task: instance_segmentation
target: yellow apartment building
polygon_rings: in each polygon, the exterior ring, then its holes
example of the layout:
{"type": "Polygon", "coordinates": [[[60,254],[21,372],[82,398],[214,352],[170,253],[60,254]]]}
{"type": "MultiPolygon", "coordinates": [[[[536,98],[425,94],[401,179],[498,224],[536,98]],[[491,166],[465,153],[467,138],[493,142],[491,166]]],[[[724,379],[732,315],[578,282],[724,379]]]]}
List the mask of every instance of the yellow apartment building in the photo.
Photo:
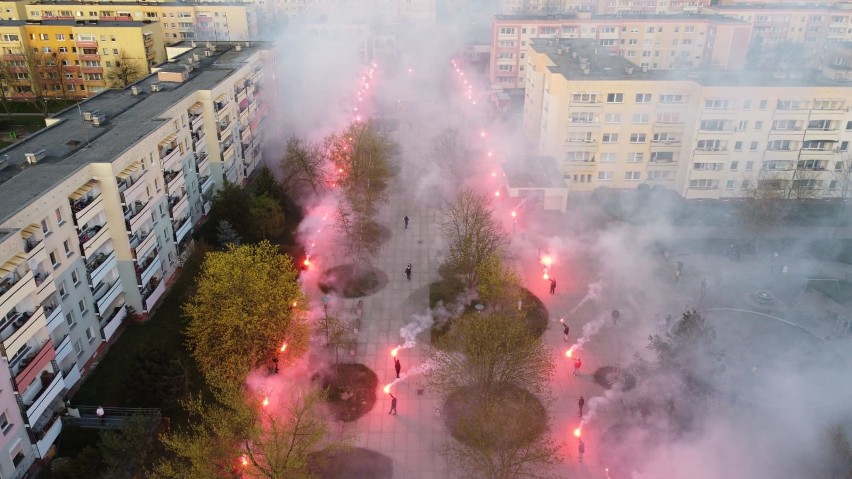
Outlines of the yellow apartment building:
{"type": "Polygon", "coordinates": [[[128,89],[107,91],[82,102],[83,119],[74,108],[54,116],[52,125],[0,151],[0,237],[0,379],[7,378],[0,394],[0,405],[7,408],[7,420],[16,427],[6,428],[0,440],[0,472],[5,477],[24,477],[34,460],[47,457],[63,426],[57,415],[68,391],[75,386],[124,321],[130,308],[141,315],[150,312],[161,299],[170,279],[191,247],[193,228],[209,212],[211,195],[226,179],[241,184],[259,165],[270,92],[265,90],[271,53],[264,45],[251,47],[217,44],[212,48],[196,47],[128,89]]]}
{"type": "Polygon", "coordinates": [[[208,2],[90,2],[53,1],[25,4],[26,18],[32,20],[80,20],[156,22],[161,23],[166,45],[171,45],[187,40],[210,41],[240,41],[259,40],[261,34],[258,24],[258,5],[252,3],[208,2]]]}
{"type": "Polygon", "coordinates": [[[622,56],[641,69],[656,70],[706,68],[737,69],[745,66],[747,49],[742,47],[750,42],[751,26],[746,22],[719,15],[593,15],[587,12],[562,15],[495,15],[492,25],[490,80],[494,88],[523,88],[525,60],[531,42],[540,39],[561,39],[579,38],[595,40],[599,55],[617,54],[622,56]]]}
{"type": "Polygon", "coordinates": [[[150,68],[167,60],[162,30],[158,22],[122,22],[110,21],[76,22],[72,20],[42,21],[2,20],[0,24],[0,48],[7,66],[15,77],[11,82],[14,90],[12,96],[18,98],[32,97],[34,92],[45,91],[45,96],[66,97],[83,97],[98,93],[108,88],[107,73],[119,63],[119,57],[134,62],[144,75],[150,72],[150,68]]]}
{"type": "Polygon", "coordinates": [[[710,4],[712,0],[574,0],[500,0],[500,14],[552,14],[582,11],[600,14],[639,15],[677,13],[696,13],[701,6],[710,4]]]}
{"type": "Polygon", "coordinates": [[[593,191],[597,187],[635,188],[642,184],[670,189],[687,198],[720,198],[745,196],[755,185],[780,190],[788,198],[816,198],[849,197],[851,186],[849,143],[852,137],[852,84],[824,77],[812,71],[779,73],[738,71],[644,72],[620,56],[595,55],[596,43],[592,40],[564,40],[555,46],[546,41],[535,41],[526,62],[528,71],[523,123],[526,136],[537,145],[538,154],[554,158],[572,193],[593,191]]]}

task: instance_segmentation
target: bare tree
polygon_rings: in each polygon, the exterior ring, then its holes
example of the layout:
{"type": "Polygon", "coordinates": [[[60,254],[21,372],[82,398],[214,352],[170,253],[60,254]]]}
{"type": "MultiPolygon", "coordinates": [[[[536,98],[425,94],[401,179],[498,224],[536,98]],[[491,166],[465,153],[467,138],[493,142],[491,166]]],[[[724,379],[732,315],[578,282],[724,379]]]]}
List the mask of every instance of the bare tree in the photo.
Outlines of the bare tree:
{"type": "Polygon", "coordinates": [[[37,109],[46,116],[49,112],[49,91],[46,73],[46,57],[36,49],[25,48],[23,51],[24,61],[27,76],[26,81],[26,85],[37,109]]]}
{"type": "Polygon", "coordinates": [[[850,426],[848,420],[843,420],[831,425],[827,428],[823,439],[825,455],[823,462],[825,470],[820,476],[829,479],[852,479],[852,439],[849,434],[850,426]]]}
{"type": "Polygon", "coordinates": [[[456,128],[445,128],[432,139],[432,154],[435,164],[444,170],[446,180],[455,183],[454,191],[458,190],[468,178],[474,175],[474,161],[472,161],[475,151],[456,128]]]}
{"type": "Polygon", "coordinates": [[[832,171],[832,180],[834,183],[834,188],[828,190],[831,192],[838,198],[845,201],[852,195],[852,160],[850,160],[844,155],[843,159],[836,162],[835,168],[832,171]]]}
{"type": "Polygon", "coordinates": [[[440,227],[449,247],[449,251],[446,263],[462,283],[469,288],[474,288],[479,284],[481,267],[492,255],[505,256],[509,243],[508,234],[493,216],[487,196],[478,194],[469,188],[459,193],[453,202],[445,204],[443,210],[444,218],[440,227]]]}
{"type": "Polygon", "coordinates": [[[119,54],[113,62],[113,66],[108,69],[106,73],[106,80],[111,88],[122,89],[142,78],[147,72],[147,67],[143,66],[144,63],[140,64],[139,59],[130,57],[124,50],[120,50],[119,54]]]}
{"type": "Polygon", "coordinates": [[[756,231],[758,235],[762,236],[781,225],[787,212],[789,190],[791,181],[781,174],[766,174],[751,183],[746,192],[746,198],[739,211],[743,224],[756,231]]]}
{"type": "Polygon", "coordinates": [[[328,172],[329,166],[328,158],[324,154],[324,149],[323,145],[306,141],[295,136],[288,139],[285,154],[280,161],[280,166],[282,174],[282,187],[292,198],[298,198],[309,192],[316,195],[323,191],[327,186],[329,176],[328,172]]]}
{"type": "Polygon", "coordinates": [[[789,188],[786,197],[788,199],[813,199],[819,197],[822,191],[822,181],[820,178],[820,171],[812,169],[798,167],[794,170],[792,178],[788,184],[789,188]]]}
{"type": "Polygon", "coordinates": [[[10,61],[0,60],[0,104],[7,115],[11,118],[10,104],[11,96],[15,88],[15,84],[16,74],[12,71],[12,67],[10,61]]]}

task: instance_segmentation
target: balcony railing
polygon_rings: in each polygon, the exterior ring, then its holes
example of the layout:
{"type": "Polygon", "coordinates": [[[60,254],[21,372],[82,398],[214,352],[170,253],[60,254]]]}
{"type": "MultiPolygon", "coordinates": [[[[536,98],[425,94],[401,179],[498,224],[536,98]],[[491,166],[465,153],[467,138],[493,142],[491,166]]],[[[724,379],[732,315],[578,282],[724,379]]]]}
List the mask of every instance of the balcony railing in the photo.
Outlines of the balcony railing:
{"type": "Polygon", "coordinates": [[[21,361],[14,365],[18,370],[14,377],[15,384],[21,392],[25,390],[39,374],[55,357],[55,353],[53,345],[50,341],[46,341],[39,349],[32,350],[23,357],[21,361]]]}
{"type": "Polygon", "coordinates": [[[84,245],[94,238],[104,227],[104,225],[93,225],[83,230],[79,233],[78,237],[80,244],[84,245]]]}
{"type": "MultiPolygon", "coordinates": [[[[61,373],[55,374],[49,384],[40,391],[27,407],[27,416],[31,424],[35,423],[42,414],[58,395],[65,389],[65,384],[61,373]]],[[[48,375],[41,379],[46,380],[48,375]]]]}
{"type": "Polygon", "coordinates": [[[12,296],[20,290],[29,280],[33,279],[34,275],[33,271],[28,271],[22,275],[19,272],[15,272],[0,279],[0,304],[2,304],[7,298],[12,296]]]}

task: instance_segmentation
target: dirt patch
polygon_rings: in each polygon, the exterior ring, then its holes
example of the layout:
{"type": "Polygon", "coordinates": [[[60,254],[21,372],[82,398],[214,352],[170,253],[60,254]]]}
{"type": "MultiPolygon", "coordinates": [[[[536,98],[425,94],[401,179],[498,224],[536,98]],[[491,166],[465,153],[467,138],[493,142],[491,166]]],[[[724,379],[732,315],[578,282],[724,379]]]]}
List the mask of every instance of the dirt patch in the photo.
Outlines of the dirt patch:
{"type": "Polygon", "coordinates": [[[330,370],[322,375],[321,380],[322,387],[328,390],[328,403],[335,420],[349,422],[354,421],[368,412],[374,407],[376,400],[376,390],[378,386],[377,375],[365,365],[358,363],[343,363],[330,370]]]}
{"type": "Polygon", "coordinates": [[[547,412],[538,398],[527,391],[514,386],[503,386],[487,400],[490,407],[486,407],[486,400],[479,389],[475,387],[466,387],[450,395],[444,404],[444,417],[445,423],[454,438],[465,444],[492,449],[503,449],[531,442],[544,433],[547,427],[547,412]]]}
{"type": "Polygon", "coordinates": [[[350,448],[336,451],[328,454],[318,453],[309,455],[309,468],[314,475],[320,479],[393,479],[393,466],[392,459],[375,451],[362,448],[350,448]]]}
{"type": "Polygon", "coordinates": [[[635,388],[637,381],[636,377],[622,368],[613,366],[604,366],[595,371],[594,376],[595,381],[604,388],[609,389],[616,387],[622,391],[628,391],[635,388]]]}
{"type": "Polygon", "coordinates": [[[388,277],[382,270],[366,265],[360,265],[356,268],[354,264],[344,264],[325,270],[319,280],[318,285],[322,292],[327,294],[332,293],[347,298],[355,298],[368,296],[377,292],[384,288],[388,282],[388,277]]]}

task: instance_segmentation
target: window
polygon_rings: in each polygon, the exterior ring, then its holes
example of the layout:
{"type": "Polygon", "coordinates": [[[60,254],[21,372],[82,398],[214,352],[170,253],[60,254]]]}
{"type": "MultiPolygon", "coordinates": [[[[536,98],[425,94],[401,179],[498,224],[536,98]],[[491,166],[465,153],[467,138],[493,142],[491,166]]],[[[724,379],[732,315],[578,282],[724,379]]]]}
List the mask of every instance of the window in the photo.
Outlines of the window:
{"type": "Polygon", "coordinates": [[[89,343],[93,342],[96,338],[93,331],[91,327],[90,327],[86,329],[86,336],[89,342],[89,343]]]}
{"type": "Polygon", "coordinates": [[[623,103],[623,93],[608,93],[607,96],[607,103],[623,103]]]}
{"type": "Polygon", "coordinates": [[[742,180],[740,187],[742,189],[748,189],[749,187],[749,180],[742,180]]]}
{"type": "Polygon", "coordinates": [[[59,294],[61,298],[64,298],[68,296],[68,294],[65,283],[64,281],[59,281],[57,285],[57,287],[59,294]]]}
{"type": "Polygon", "coordinates": [[[700,124],[700,130],[715,131],[724,131],[726,128],[726,120],[702,120],[700,124]]]}
{"type": "Polygon", "coordinates": [[[744,100],[743,105],[743,109],[747,110],[751,108],[751,100],[744,100]]]}
{"type": "Polygon", "coordinates": [[[729,190],[733,190],[735,185],[735,180],[727,180],[726,183],[725,189],[729,190]]]}
{"type": "Polygon", "coordinates": [[[806,105],[806,102],[799,100],[784,100],[778,99],[776,105],[776,109],[781,110],[795,110],[804,109],[806,105]]]}
{"type": "Polygon", "coordinates": [[[638,152],[630,152],[632,153],[628,153],[627,161],[631,163],[639,163],[643,162],[644,158],[644,153],[638,152]]]}
{"type": "Polygon", "coordinates": [[[665,132],[663,133],[655,133],[653,137],[652,142],[659,143],[673,143],[677,141],[677,136],[673,133],[665,132]]]}
{"type": "Polygon", "coordinates": [[[640,180],[641,175],[641,171],[626,171],[624,177],[625,180],[632,181],[636,181],[640,180]]]}
{"type": "Polygon", "coordinates": [[[693,169],[697,171],[723,171],[723,163],[713,162],[712,163],[706,162],[697,162],[693,164],[693,169]]]}
{"type": "Polygon", "coordinates": [[[652,152],[650,161],[657,162],[670,163],[674,161],[674,152],[652,152]]]}
{"type": "Polygon", "coordinates": [[[660,94],[660,103],[682,103],[684,100],[683,94],[660,94]]]}
{"type": "Polygon", "coordinates": [[[504,35],[508,35],[515,34],[516,31],[514,27],[501,27],[499,33],[499,34],[504,35]]]}
{"type": "Polygon", "coordinates": [[[772,126],[772,130],[797,130],[798,128],[796,120],[789,119],[787,120],[778,120],[774,121],[772,126]]]}
{"type": "Polygon", "coordinates": [[[758,147],[758,142],[756,141],[752,141],[750,144],[750,151],[757,151],[758,147]]]}
{"type": "Polygon", "coordinates": [[[751,171],[753,170],[754,162],[755,161],[747,161],[746,166],[746,171],[751,171]]]}
{"type": "Polygon", "coordinates": [[[614,143],[618,142],[619,134],[617,133],[604,133],[603,136],[602,142],[605,143],[614,143]]]}
{"type": "Polygon", "coordinates": [[[583,103],[596,103],[597,94],[591,93],[577,93],[572,95],[572,102],[583,103]]]}
{"type": "Polygon", "coordinates": [[[760,110],[764,110],[766,109],[768,104],[768,100],[761,100],[759,103],[759,108],[760,110]]]}
{"type": "Polygon", "coordinates": [[[831,120],[827,120],[823,119],[824,120],[812,120],[808,122],[807,129],[812,130],[818,130],[827,131],[831,130],[831,120]]]}
{"type": "Polygon", "coordinates": [[[699,140],[696,145],[696,149],[702,151],[724,151],[726,148],[726,142],[722,140],[716,139],[711,139],[707,140],[699,140]]]}
{"type": "Polygon", "coordinates": [[[3,34],[2,37],[3,41],[10,42],[16,42],[20,41],[20,37],[17,35],[7,34],[3,34]]]}
{"type": "Polygon", "coordinates": [[[606,152],[600,154],[600,162],[603,163],[613,163],[617,161],[617,153],[613,152],[606,152]]]}
{"type": "Polygon", "coordinates": [[[575,151],[566,153],[566,160],[570,162],[582,162],[589,163],[594,162],[594,156],[592,152],[579,152],[575,151]]]}
{"type": "Polygon", "coordinates": [[[46,219],[42,219],[41,222],[41,226],[42,230],[45,235],[50,234],[50,232],[47,221],[46,219]]]}
{"type": "Polygon", "coordinates": [[[659,170],[657,171],[648,171],[648,180],[665,180],[670,178],[672,172],[668,171],[659,170]]]}
{"type": "Polygon", "coordinates": [[[735,171],[739,168],[738,167],[739,162],[737,161],[732,161],[730,165],[730,170],[735,171]]]}
{"type": "Polygon", "coordinates": [[[57,256],[56,251],[52,251],[49,253],[49,257],[52,265],[54,269],[58,268],[61,264],[58,259],[58,254],[57,256]]]}
{"type": "Polygon", "coordinates": [[[613,180],[613,172],[611,171],[599,171],[598,174],[597,179],[600,181],[609,181],[613,180]]]}
{"type": "Polygon", "coordinates": [[[507,72],[508,71],[513,71],[513,69],[514,65],[510,65],[502,64],[497,66],[499,71],[507,72]]]}
{"type": "Polygon", "coordinates": [[[39,39],[42,40],[49,40],[49,34],[44,33],[40,33],[42,34],[39,34],[39,39]]]}
{"type": "Polygon", "coordinates": [[[76,322],[73,311],[69,311],[69,312],[65,314],[65,319],[68,326],[72,328],[76,326],[76,322]]]}
{"type": "Polygon", "coordinates": [[[748,126],[748,122],[745,120],[740,120],[738,124],[737,129],[739,131],[743,131],[747,130],[748,126]]]}
{"type": "Polygon", "coordinates": [[[665,112],[657,114],[657,123],[681,123],[682,121],[681,114],[676,112],[665,112]]]}
{"type": "Polygon", "coordinates": [[[47,46],[43,46],[45,47],[42,47],[42,53],[52,53],[52,48],[47,46]]]}
{"type": "Polygon", "coordinates": [[[802,143],[802,150],[816,150],[823,151],[830,150],[833,144],[833,142],[825,140],[807,140],[802,143]]]}
{"type": "Polygon", "coordinates": [[[630,136],[630,143],[645,143],[646,139],[646,134],[642,133],[632,133],[630,136]]]}
{"type": "Polygon", "coordinates": [[[841,171],[843,170],[844,162],[842,161],[836,161],[834,165],[834,169],[837,171],[841,171]]]}
{"type": "Polygon", "coordinates": [[[8,420],[6,412],[4,411],[0,416],[0,429],[2,429],[4,436],[12,427],[12,425],[8,420]]]}
{"type": "Polygon", "coordinates": [[[755,124],[754,129],[757,130],[762,130],[763,126],[763,121],[756,121],[755,124]]]}
{"type": "Polygon", "coordinates": [[[86,316],[84,315],[88,312],[85,298],[78,300],[78,307],[81,314],[81,315],[86,316]]]}
{"type": "Polygon", "coordinates": [[[743,143],[742,141],[736,141],[735,143],[734,150],[737,151],[742,151],[743,143]]]}
{"type": "Polygon", "coordinates": [[[592,132],[571,132],[568,137],[566,141],[573,142],[592,142],[594,141],[592,132]]]}
{"type": "Polygon", "coordinates": [[[829,182],[828,189],[833,190],[837,188],[838,181],[836,180],[832,180],[829,182]]]}
{"type": "Polygon", "coordinates": [[[847,121],[846,128],[846,130],[852,130],[852,121],[847,121]]]}
{"type": "Polygon", "coordinates": [[[639,93],[641,94],[636,94],[635,98],[635,102],[638,103],[650,103],[653,96],[649,93],[639,93]]]}
{"type": "Polygon", "coordinates": [[[718,188],[719,180],[703,179],[696,180],[690,180],[690,188],[699,189],[714,189],[718,188]]]}
{"type": "Polygon", "coordinates": [[[621,119],[621,114],[619,113],[606,113],[605,116],[605,123],[609,123],[611,124],[616,123],[620,123],[621,119]]]}
{"type": "Polygon", "coordinates": [[[767,150],[791,150],[792,141],[788,140],[773,140],[768,142],[767,146],[767,150]]]}
{"type": "Polygon", "coordinates": [[[580,112],[576,113],[571,113],[569,120],[572,123],[596,123],[598,120],[596,115],[592,112],[580,112]]]}
{"type": "Polygon", "coordinates": [[[76,355],[78,358],[83,355],[82,343],[80,339],[78,339],[73,345],[76,355]]]}
{"type": "Polygon", "coordinates": [[[650,114],[646,113],[637,113],[633,115],[633,123],[636,124],[640,124],[649,123],[650,119],[650,114]]]}
{"type": "Polygon", "coordinates": [[[57,222],[60,226],[64,224],[65,222],[62,216],[61,208],[57,208],[55,211],[55,217],[57,222]]]}

